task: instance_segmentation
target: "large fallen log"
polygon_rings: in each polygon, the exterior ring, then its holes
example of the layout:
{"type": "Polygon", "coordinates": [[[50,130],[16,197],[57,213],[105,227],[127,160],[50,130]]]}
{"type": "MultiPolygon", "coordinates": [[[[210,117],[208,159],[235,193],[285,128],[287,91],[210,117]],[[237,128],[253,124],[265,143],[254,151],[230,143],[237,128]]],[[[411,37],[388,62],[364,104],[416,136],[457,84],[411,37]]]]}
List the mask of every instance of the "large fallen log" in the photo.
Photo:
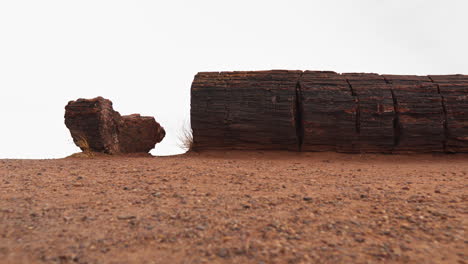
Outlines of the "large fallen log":
{"type": "Polygon", "coordinates": [[[382,75],[374,74],[352,73],[340,74],[328,71],[283,71],[198,73],[192,85],[191,113],[194,144],[194,149],[264,149],[318,151],[403,153],[412,152],[468,152],[468,75],[432,76],[382,75]]]}

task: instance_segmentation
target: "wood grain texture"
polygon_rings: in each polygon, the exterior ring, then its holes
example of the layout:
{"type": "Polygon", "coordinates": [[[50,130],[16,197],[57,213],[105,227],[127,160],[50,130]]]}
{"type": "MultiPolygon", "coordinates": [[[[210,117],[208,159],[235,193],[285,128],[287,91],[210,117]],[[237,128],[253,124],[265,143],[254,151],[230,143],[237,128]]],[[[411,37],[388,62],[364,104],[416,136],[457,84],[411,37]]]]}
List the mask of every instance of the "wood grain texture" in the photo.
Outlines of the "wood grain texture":
{"type": "Polygon", "coordinates": [[[303,139],[302,150],[307,151],[326,151],[353,152],[357,151],[357,142],[358,136],[356,126],[357,104],[355,96],[353,96],[349,86],[344,77],[334,72],[314,71],[306,71],[302,76],[300,82],[302,108],[303,139]]]}

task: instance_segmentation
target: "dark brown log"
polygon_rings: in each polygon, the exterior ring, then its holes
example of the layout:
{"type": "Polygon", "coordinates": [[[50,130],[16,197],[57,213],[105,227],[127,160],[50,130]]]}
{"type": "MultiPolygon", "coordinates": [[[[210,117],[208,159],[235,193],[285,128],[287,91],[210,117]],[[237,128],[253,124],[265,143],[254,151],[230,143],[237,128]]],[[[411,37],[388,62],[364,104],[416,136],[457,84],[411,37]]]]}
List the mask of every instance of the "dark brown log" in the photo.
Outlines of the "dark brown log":
{"type": "Polygon", "coordinates": [[[205,73],[197,74],[192,85],[191,112],[194,143],[193,149],[218,148],[243,149],[274,149],[297,150],[299,144],[296,131],[296,87],[301,71],[277,71],[237,72],[205,73]]]}
{"type": "Polygon", "coordinates": [[[355,96],[353,96],[350,88],[346,80],[343,76],[333,72],[305,71],[302,76],[300,82],[302,111],[303,139],[302,150],[307,151],[327,151],[350,152],[358,151],[356,144],[357,144],[358,135],[356,126],[357,104],[355,96]]]}
{"type": "Polygon", "coordinates": [[[429,78],[438,85],[440,94],[443,99],[444,110],[446,117],[445,127],[447,136],[446,145],[446,151],[451,152],[468,152],[468,75],[434,75],[429,78]]]}
{"type": "Polygon", "coordinates": [[[357,110],[357,125],[359,150],[362,152],[379,152],[388,153],[393,151],[396,137],[394,128],[395,120],[395,109],[390,86],[381,75],[376,74],[356,73],[348,73],[343,75],[349,83],[353,93],[357,98],[358,107],[357,110]]]}
{"type": "Polygon", "coordinates": [[[444,151],[445,132],[444,131],[444,120],[445,120],[441,97],[438,93],[437,85],[432,82],[427,76],[393,75],[383,75],[389,84],[390,83],[396,107],[397,117],[397,140],[394,152],[438,152],[444,151]]]}
{"type": "Polygon", "coordinates": [[[264,71],[262,72],[230,72],[200,73],[196,76],[192,86],[192,124],[195,149],[301,149],[305,151],[370,152],[438,152],[442,151],[459,152],[468,152],[468,76],[462,75],[438,76],[384,75],[356,73],[339,74],[328,71],[264,71]]]}

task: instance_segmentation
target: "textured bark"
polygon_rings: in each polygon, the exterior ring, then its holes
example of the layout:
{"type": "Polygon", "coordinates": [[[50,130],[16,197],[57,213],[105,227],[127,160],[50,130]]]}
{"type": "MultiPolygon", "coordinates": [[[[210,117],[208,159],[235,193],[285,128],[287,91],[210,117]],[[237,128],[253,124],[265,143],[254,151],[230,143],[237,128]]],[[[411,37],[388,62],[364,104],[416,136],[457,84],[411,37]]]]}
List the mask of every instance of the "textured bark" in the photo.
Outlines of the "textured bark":
{"type": "Polygon", "coordinates": [[[360,152],[382,152],[387,153],[392,152],[395,144],[395,132],[394,125],[396,121],[395,109],[390,86],[381,75],[373,74],[355,73],[343,74],[348,82],[353,93],[357,98],[358,103],[356,124],[358,133],[358,143],[360,152]]]}
{"type": "Polygon", "coordinates": [[[468,152],[468,75],[431,76],[385,75],[358,73],[339,74],[328,71],[263,71],[261,72],[232,72],[198,73],[192,85],[191,115],[195,149],[282,149],[311,151],[366,152],[438,152],[442,151],[457,152],[468,152]]]}
{"type": "Polygon", "coordinates": [[[438,93],[437,85],[433,83],[427,76],[413,76],[385,75],[385,79],[390,83],[396,105],[397,113],[398,136],[394,152],[439,152],[444,151],[444,143],[445,139],[444,126],[444,120],[445,120],[441,97],[438,93]]]}
{"type": "Polygon", "coordinates": [[[357,103],[346,80],[343,76],[333,72],[306,71],[302,76],[300,82],[302,109],[303,139],[302,150],[307,151],[327,151],[350,152],[357,151],[356,146],[358,135],[356,127],[357,103]]]}
{"type": "Polygon", "coordinates": [[[165,137],[165,130],[157,123],[153,117],[145,117],[137,114],[126,116],[122,116],[117,112],[113,110],[111,101],[100,97],[92,99],[79,99],[75,101],[70,101],[65,108],[65,123],[71,134],[75,144],[84,151],[88,151],[101,152],[110,154],[127,153],[148,152],[165,137]]]}
{"type": "Polygon", "coordinates": [[[431,80],[437,84],[439,89],[439,92],[443,100],[444,111],[446,116],[445,122],[446,136],[446,151],[451,152],[468,152],[468,75],[439,75],[437,76],[430,76],[431,80]]]}
{"type": "Polygon", "coordinates": [[[191,111],[193,135],[194,140],[193,149],[216,148],[245,149],[275,149],[296,150],[298,146],[296,127],[296,85],[301,72],[297,71],[261,71],[257,72],[238,72],[198,73],[192,85],[191,111]]]}

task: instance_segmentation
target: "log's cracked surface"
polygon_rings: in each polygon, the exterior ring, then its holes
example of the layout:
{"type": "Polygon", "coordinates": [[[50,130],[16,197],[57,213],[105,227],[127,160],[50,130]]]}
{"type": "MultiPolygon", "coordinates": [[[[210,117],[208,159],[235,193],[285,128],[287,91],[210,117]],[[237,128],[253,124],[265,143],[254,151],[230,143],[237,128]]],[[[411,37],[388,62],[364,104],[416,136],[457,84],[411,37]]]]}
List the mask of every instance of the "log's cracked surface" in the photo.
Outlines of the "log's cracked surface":
{"type": "Polygon", "coordinates": [[[445,121],[446,137],[446,151],[451,152],[468,152],[468,75],[438,75],[436,76],[429,76],[433,82],[438,85],[440,95],[443,100],[443,106],[446,117],[445,121]]]}
{"type": "Polygon", "coordinates": [[[441,96],[439,95],[437,85],[432,82],[427,76],[391,75],[385,75],[385,78],[391,85],[392,92],[395,98],[398,120],[397,118],[398,136],[394,150],[396,152],[439,152],[444,151],[444,142],[445,138],[444,129],[444,115],[441,96]]]}
{"type": "Polygon", "coordinates": [[[329,71],[297,71],[275,70],[277,71],[201,73],[197,74],[192,86],[191,116],[194,139],[194,149],[278,149],[307,151],[368,152],[383,153],[400,152],[468,152],[468,75],[413,76],[409,75],[383,75],[363,73],[350,73],[340,74],[329,71]]]}
{"type": "Polygon", "coordinates": [[[395,132],[394,128],[395,116],[395,109],[392,96],[391,89],[382,76],[375,74],[369,74],[351,73],[343,75],[347,80],[354,94],[357,98],[358,106],[358,114],[356,119],[358,134],[358,149],[362,152],[383,152],[385,153],[392,152],[395,144],[395,132]]]}

